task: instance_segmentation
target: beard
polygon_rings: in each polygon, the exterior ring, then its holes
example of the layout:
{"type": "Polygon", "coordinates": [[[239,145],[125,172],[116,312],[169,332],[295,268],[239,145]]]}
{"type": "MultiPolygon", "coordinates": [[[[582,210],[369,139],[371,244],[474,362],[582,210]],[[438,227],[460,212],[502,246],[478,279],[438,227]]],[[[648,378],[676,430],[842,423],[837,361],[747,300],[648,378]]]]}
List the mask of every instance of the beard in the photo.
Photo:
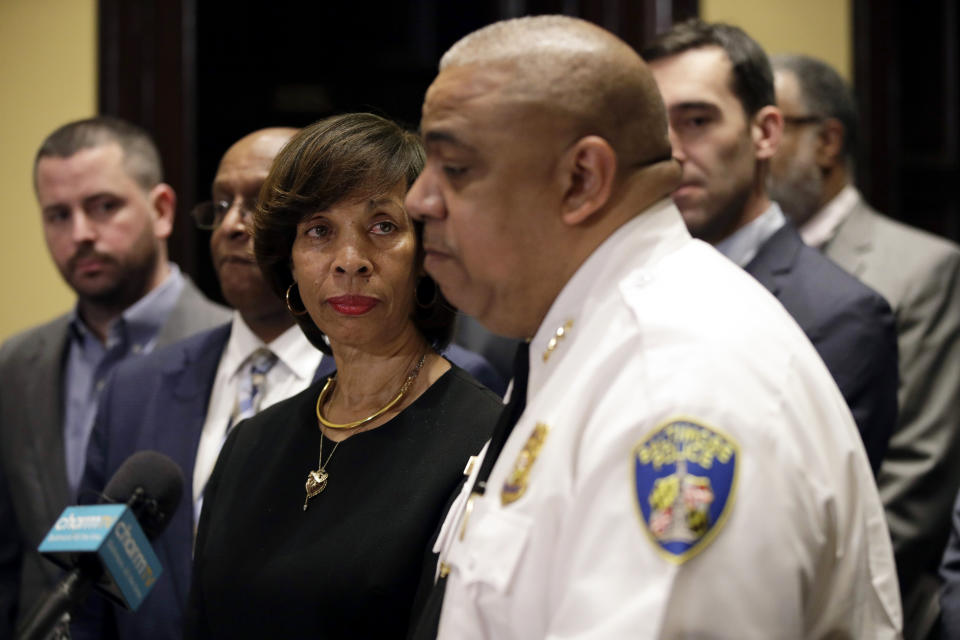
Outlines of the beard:
{"type": "Polygon", "coordinates": [[[159,265],[159,250],[151,233],[145,233],[138,240],[135,247],[127,254],[126,259],[96,251],[92,245],[82,245],[67,262],[64,275],[69,285],[75,292],[81,302],[102,308],[120,311],[124,310],[144,296],[150,289],[159,265]],[[77,262],[94,258],[103,264],[102,272],[93,278],[86,278],[77,273],[77,262]]]}
{"type": "MultiPolygon", "coordinates": [[[[681,215],[691,235],[714,246],[729,236],[741,225],[741,221],[746,204],[750,196],[750,189],[748,184],[731,194],[714,209],[709,209],[706,203],[696,208],[696,214],[691,210],[681,209],[681,215]]],[[[720,197],[710,196],[709,204],[716,206],[720,197]]]]}
{"type": "Polygon", "coordinates": [[[783,210],[798,227],[802,226],[820,209],[820,202],[823,186],[823,177],[818,166],[813,162],[805,162],[794,160],[787,165],[784,175],[778,177],[770,176],[770,197],[780,205],[783,210]]]}

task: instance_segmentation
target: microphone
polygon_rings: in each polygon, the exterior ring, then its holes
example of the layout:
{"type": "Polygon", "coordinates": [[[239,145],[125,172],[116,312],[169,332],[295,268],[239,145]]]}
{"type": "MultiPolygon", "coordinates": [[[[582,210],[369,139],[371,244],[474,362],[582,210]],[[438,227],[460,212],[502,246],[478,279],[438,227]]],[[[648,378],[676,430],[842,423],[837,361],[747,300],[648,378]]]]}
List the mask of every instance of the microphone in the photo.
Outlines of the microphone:
{"type": "Polygon", "coordinates": [[[94,587],[112,601],[128,609],[136,610],[163,571],[148,541],[162,533],[179,504],[183,489],[183,475],[178,465],[168,457],[156,451],[140,451],[126,459],[107,484],[100,504],[67,507],[38,548],[39,552],[68,572],[36,607],[17,630],[18,640],[43,640],[49,637],[63,617],[84,600],[94,587]]]}
{"type": "Polygon", "coordinates": [[[135,453],[125,460],[106,485],[102,502],[125,503],[132,509],[141,527],[149,539],[154,539],[165,529],[181,500],[184,481],[182,471],[172,459],[161,453],[149,449],[135,453]]]}

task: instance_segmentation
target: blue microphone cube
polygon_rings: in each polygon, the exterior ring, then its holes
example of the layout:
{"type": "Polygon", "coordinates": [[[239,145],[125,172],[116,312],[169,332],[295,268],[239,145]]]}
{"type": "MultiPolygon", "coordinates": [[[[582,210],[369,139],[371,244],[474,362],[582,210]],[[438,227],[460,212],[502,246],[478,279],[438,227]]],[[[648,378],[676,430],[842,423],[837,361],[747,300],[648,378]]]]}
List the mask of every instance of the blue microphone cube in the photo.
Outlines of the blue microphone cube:
{"type": "Polygon", "coordinates": [[[99,504],[86,506],[71,506],[66,508],[38,548],[39,552],[65,568],[69,568],[76,554],[95,553],[105,569],[104,576],[97,586],[123,606],[135,611],[150,591],[163,570],[131,508],[124,504],[99,504]]]}

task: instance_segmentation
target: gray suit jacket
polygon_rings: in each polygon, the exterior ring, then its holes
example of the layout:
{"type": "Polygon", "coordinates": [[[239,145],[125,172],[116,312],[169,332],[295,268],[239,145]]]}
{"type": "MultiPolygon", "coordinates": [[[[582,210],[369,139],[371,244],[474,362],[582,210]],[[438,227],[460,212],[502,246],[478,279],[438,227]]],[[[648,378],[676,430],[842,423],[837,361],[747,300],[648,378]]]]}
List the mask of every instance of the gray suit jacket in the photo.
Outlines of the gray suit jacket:
{"type": "Polygon", "coordinates": [[[935,575],[949,530],[952,506],[960,484],[960,248],[946,240],[881,216],[861,200],[824,249],[826,255],[887,298],[895,314],[898,338],[900,379],[898,421],[877,479],[892,536],[907,618],[918,582],[935,575]]]}
{"type": "MultiPolygon", "coordinates": [[[[65,315],[12,337],[0,347],[0,501],[0,620],[0,639],[11,635],[14,616],[22,617],[57,579],[59,571],[35,551],[38,545],[70,499],[66,473],[63,434],[63,365],[66,358],[69,316],[65,315]]],[[[185,286],[175,306],[158,334],[156,346],[160,347],[229,320],[228,310],[207,300],[185,275],[185,286]]]]}

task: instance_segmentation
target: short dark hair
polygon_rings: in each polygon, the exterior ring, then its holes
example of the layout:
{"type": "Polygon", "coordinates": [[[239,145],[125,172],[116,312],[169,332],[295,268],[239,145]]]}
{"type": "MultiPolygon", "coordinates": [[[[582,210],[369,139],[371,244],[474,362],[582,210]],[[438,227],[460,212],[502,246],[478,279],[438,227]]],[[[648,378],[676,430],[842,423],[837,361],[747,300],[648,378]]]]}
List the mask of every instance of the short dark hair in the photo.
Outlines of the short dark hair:
{"type": "MultiPolygon", "coordinates": [[[[292,249],[298,224],[311,214],[328,208],[339,202],[373,197],[387,192],[401,182],[409,189],[423,168],[425,161],[425,152],[418,136],[385,118],[370,113],[354,113],[330,117],[306,127],[292,137],[277,156],[261,189],[252,224],[255,257],[267,280],[278,295],[284,296],[293,281],[290,265],[292,249]]],[[[414,325],[438,351],[450,341],[456,312],[427,274],[418,282],[413,317],[414,325]],[[420,304],[421,297],[427,297],[429,304],[420,304]],[[429,291],[422,296],[420,289],[429,291]]],[[[330,350],[321,331],[306,314],[294,316],[307,337],[316,347],[329,354],[330,350]]],[[[422,246],[422,225],[416,222],[417,250],[414,268],[421,272],[424,256],[422,246]]],[[[291,301],[298,307],[303,306],[298,294],[291,301]]]]}
{"type": "Polygon", "coordinates": [[[804,55],[783,55],[773,56],[772,63],[774,69],[790,72],[796,77],[802,100],[811,115],[836,119],[844,126],[843,152],[846,157],[852,158],[856,151],[858,138],[858,119],[856,103],[850,88],[837,71],[823,61],[804,55]]]}
{"type": "Polygon", "coordinates": [[[678,54],[693,49],[716,46],[724,50],[732,66],[731,89],[740,102],[747,116],[752,117],[763,107],[776,104],[772,72],[768,58],[758,43],[738,27],[722,23],[707,23],[695,17],[675,25],[669,30],[657,36],[653,42],[642,50],[641,56],[648,62],[678,54]]]}
{"type": "Polygon", "coordinates": [[[34,164],[34,174],[40,160],[45,157],[67,158],[82,150],[116,143],[122,150],[125,169],[128,175],[137,182],[144,191],[148,191],[163,181],[163,173],[162,164],[158,150],[151,136],[143,129],[129,122],[110,116],[99,116],[66,123],[47,136],[36,153],[34,164]]]}

